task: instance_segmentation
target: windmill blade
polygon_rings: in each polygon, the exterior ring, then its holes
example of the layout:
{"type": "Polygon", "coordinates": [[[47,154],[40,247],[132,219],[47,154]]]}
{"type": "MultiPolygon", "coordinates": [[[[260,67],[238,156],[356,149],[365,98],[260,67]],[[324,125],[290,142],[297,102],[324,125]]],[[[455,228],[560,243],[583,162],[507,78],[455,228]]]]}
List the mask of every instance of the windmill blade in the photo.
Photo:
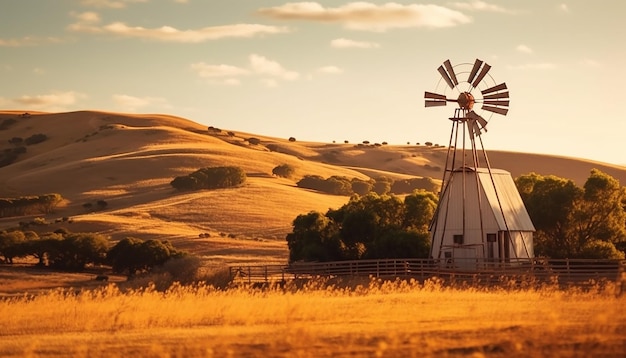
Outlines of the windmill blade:
{"type": "MultiPolygon", "coordinates": [[[[441,65],[440,67],[439,65],[438,71],[441,75],[450,88],[453,89],[454,87],[455,86],[443,65],[441,65]]],[[[447,60],[445,61],[449,63],[449,60],[447,60]]]]}
{"type": "Polygon", "coordinates": [[[480,67],[482,66],[483,62],[482,60],[476,59],[473,67],[468,78],[468,83],[471,83],[476,75],[480,67]]]}
{"type": "Polygon", "coordinates": [[[489,93],[499,91],[508,89],[507,88],[506,83],[502,83],[500,84],[495,86],[481,91],[482,94],[485,95],[489,93]]]}
{"type": "Polygon", "coordinates": [[[510,101],[494,100],[486,100],[482,102],[484,103],[483,104],[499,106],[509,106],[510,101]]]}
{"type": "Polygon", "coordinates": [[[425,103],[425,107],[445,106],[446,106],[447,102],[448,101],[432,100],[426,100],[425,103]]]}
{"type": "Polygon", "coordinates": [[[476,78],[472,84],[472,85],[475,89],[478,85],[483,79],[487,74],[491,67],[491,66],[485,63],[480,73],[476,78]]]}
{"type": "Polygon", "coordinates": [[[424,97],[425,98],[431,99],[446,100],[446,96],[440,94],[429,92],[426,91],[424,97]]]}
{"type": "Polygon", "coordinates": [[[453,82],[456,85],[454,86],[458,85],[458,81],[456,75],[449,59],[444,62],[444,65],[453,82]]]}
{"type": "Polygon", "coordinates": [[[504,115],[505,115],[508,113],[508,109],[504,108],[495,107],[486,105],[483,105],[482,108],[484,110],[499,114],[504,115]]]}
{"type": "Polygon", "coordinates": [[[467,113],[467,117],[474,120],[476,122],[480,125],[480,128],[485,130],[485,132],[487,131],[486,128],[486,126],[488,122],[482,117],[473,111],[471,111],[467,113]]]}
{"type": "Polygon", "coordinates": [[[503,93],[498,93],[484,96],[483,98],[484,100],[495,99],[500,99],[500,98],[504,99],[508,99],[509,97],[509,92],[501,92],[503,93]]]}

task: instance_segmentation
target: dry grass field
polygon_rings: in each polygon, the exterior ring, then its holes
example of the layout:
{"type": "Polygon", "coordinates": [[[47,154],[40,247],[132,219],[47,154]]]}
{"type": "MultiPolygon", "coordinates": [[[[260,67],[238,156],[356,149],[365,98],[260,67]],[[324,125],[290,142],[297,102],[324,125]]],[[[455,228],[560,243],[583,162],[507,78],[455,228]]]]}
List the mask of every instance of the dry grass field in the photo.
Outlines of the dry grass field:
{"type": "Polygon", "coordinates": [[[563,291],[554,287],[485,289],[446,287],[436,280],[387,282],[372,280],[368,284],[347,286],[313,282],[299,288],[291,287],[257,290],[247,288],[215,289],[209,286],[173,286],[165,293],[149,288],[122,292],[113,284],[94,290],[54,290],[42,295],[0,300],[0,314],[6,321],[0,328],[0,356],[5,357],[289,357],[458,357],[621,357],[626,350],[626,298],[616,298],[610,286],[597,286],[585,291],[573,289],[563,291]]]}

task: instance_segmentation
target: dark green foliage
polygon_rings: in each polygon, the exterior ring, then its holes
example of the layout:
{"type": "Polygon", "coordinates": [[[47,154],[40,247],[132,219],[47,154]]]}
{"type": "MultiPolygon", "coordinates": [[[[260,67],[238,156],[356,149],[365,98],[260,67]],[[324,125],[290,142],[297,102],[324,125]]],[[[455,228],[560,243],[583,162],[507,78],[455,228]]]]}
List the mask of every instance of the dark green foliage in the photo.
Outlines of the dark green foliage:
{"type": "Polygon", "coordinates": [[[373,190],[376,194],[383,195],[390,193],[393,180],[390,178],[384,177],[379,177],[375,179],[375,184],[374,182],[373,190]]]}
{"type": "Polygon", "coordinates": [[[13,258],[23,256],[21,246],[26,240],[25,234],[21,231],[2,231],[0,234],[0,255],[4,258],[4,262],[9,264],[13,264],[13,258]]]}
{"type": "Polygon", "coordinates": [[[24,140],[24,143],[27,145],[32,145],[40,143],[48,139],[48,137],[44,134],[34,134],[24,140]]]}
{"type": "Polygon", "coordinates": [[[19,137],[13,137],[12,139],[8,140],[9,144],[16,146],[17,146],[23,143],[24,142],[23,138],[19,137]]]}
{"type": "Polygon", "coordinates": [[[181,191],[224,188],[232,187],[240,185],[244,183],[246,179],[246,174],[241,168],[232,166],[224,166],[222,167],[210,167],[200,169],[186,176],[180,176],[175,178],[170,184],[175,188],[181,191]]]}
{"type": "Polygon", "coordinates": [[[17,120],[13,118],[6,118],[8,119],[4,119],[1,123],[0,121],[0,130],[5,130],[9,128],[12,125],[18,122],[17,121],[17,120]]]}
{"type": "Polygon", "coordinates": [[[406,197],[404,201],[393,195],[379,195],[372,193],[362,197],[354,196],[346,205],[336,210],[329,210],[325,215],[315,212],[298,216],[293,223],[293,232],[286,236],[290,252],[290,262],[299,261],[326,261],[368,258],[390,258],[405,257],[425,258],[429,255],[430,243],[427,229],[437,204],[437,198],[433,193],[417,192],[406,197]]]}
{"type": "Polygon", "coordinates": [[[170,259],[185,256],[182,252],[176,251],[169,241],[149,240],[145,241],[136,238],[128,237],[118,242],[107,254],[107,260],[111,265],[114,271],[118,273],[126,273],[129,277],[134,276],[137,272],[150,271],[155,267],[163,264],[170,259]]]}
{"type": "Polygon", "coordinates": [[[327,179],[317,175],[305,175],[301,180],[296,183],[298,187],[316,190],[335,195],[345,195],[347,196],[352,194],[352,183],[347,177],[333,176],[327,179]]]}
{"type": "Polygon", "coordinates": [[[276,167],[272,169],[272,174],[277,176],[287,178],[291,178],[295,173],[295,168],[291,165],[287,164],[283,164],[276,167]]]}
{"type": "Polygon", "coordinates": [[[373,187],[373,181],[366,181],[354,178],[351,184],[351,188],[354,193],[362,196],[367,194],[372,191],[373,187]]]}
{"type": "Polygon", "coordinates": [[[583,188],[577,187],[572,181],[552,176],[543,176],[533,173],[516,178],[516,184],[537,231],[535,235],[535,251],[536,255],[554,258],[624,258],[624,253],[616,249],[615,244],[626,240],[626,211],[623,206],[626,201],[626,188],[620,186],[618,181],[606,174],[594,169],[583,188]]]}
{"type": "Polygon", "coordinates": [[[53,211],[63,199],[60,194],[53,193],[51,194],[46,194],[38,196],[27,196],[15,198],[0,198],[0,217],[22,216],[29,214],[36,214],[41,213],[46,214],[53,211]]]}
{"type": "Polygon", "coordinates": [[[411,193],[415,190],[419,190],[422,189],[428,191],[435,192],[439,192],[439,186],[432,178],[428,177],[422,178],[417,178],[394,180],[389,191],[394,194],[402,194],[411,193]]]}
{"type": "Polygon", "coordinates": [[[52,240],[46,243],[51,246],[48,256],[49,265],[52,267],[65,270],[79,271],[84,269],[87,264],[103,264],[107,255],[109,242],[107,238],[101,235],[92,233],[70,233],[61,240],[52,240]]]}
{"type": "Polygon", "coordinates": [[[248,143],[252,145],[259,145],[261,143],[260,139],[253,137],[247,139],[248,143]]]}

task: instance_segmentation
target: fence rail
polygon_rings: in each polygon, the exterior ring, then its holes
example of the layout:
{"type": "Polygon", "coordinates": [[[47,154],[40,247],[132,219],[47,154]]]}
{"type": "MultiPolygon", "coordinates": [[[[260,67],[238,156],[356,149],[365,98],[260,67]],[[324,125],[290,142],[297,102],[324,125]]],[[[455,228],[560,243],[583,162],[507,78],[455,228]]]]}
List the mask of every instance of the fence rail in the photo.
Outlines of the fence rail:
{"type": "Polygon", "coordinates": [[[305,279],[315,277],[335,277],[368,276],[379,278],[392,278],[396,277],[413,278],[422,280],[432,277],[451,278],[457,280],[469,280],[486,283],[499,281],[504,278],[517,279],[531,279],[541,282],[553,282],[561,284],[576,284],[600,280],[605,280],[621,282],[622,286],[626,288],[626,260],[576,259],[565,259],[561,260],[541,259],[510,260],[505,262],[471,259],[438,260],[426,259],[388,259],[384,260],[367,260],[303,263],[294,263],[287,265],[258,265],[230,266],[231,279],[236,283],[265,283],[281,283],[295,279],[305,279]]]}

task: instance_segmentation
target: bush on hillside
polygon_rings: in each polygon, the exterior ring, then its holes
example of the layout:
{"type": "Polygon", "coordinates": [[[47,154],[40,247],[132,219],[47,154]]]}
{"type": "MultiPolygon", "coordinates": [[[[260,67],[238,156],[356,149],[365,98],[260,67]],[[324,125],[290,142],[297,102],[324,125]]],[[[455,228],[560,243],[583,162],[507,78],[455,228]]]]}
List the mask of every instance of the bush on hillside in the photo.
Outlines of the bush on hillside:
{"type": "Polygon", "coordinates": [[[288,164],[283,164],[276,167],[272,170],[272,174],[277,176],[286,178],[290,178],[294,175],[295,171],[294,167],[288,164]]]}
{"type": "Polygon", "coordinates": [[[170,184],[178,190],[183,191],[206,189],[212,189],[233,187],[243,184],[247,178],[245,173],[241,168],[232,166],[222,166],[220,167],[209,167],[200,169],[186,176],[180,176],[175,178],[170,184]]]}
{"type": "Polygon", "coordinates": [[[48,137],[44,134],[34,134],[24,140],[24,141],[26,145],[32,145],[40,143],[48,139],[48,137]]]}

